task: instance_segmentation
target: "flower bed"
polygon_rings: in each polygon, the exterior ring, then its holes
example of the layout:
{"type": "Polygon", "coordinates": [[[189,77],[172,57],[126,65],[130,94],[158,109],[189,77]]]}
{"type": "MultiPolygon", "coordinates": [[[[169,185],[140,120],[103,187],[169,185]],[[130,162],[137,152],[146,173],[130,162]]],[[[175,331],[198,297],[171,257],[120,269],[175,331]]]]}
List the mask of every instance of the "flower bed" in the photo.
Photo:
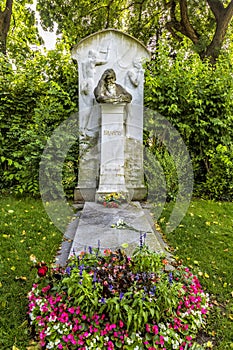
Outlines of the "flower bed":
{"type": "Polygon", "coordinates": [[[175,349],[184,350],[191,348],[198,331],[205,321],[210,306],[208,295],[204,293],[197,277],[192,274],[188,268],[178,265],[171,271],[167,267],[167,261],[164,256],[149,251],[147,246],[137,248],[131,258],[127,257],[122,250],[115,251],[107,250],[103,253],[89,248],[89,252],[84,252],[70,259],[65,269],[57,268],[50,269],[45,276],[40,276],[28,295],[29,301],[29,314],[31,325],[35,328],[35,333],[43,349],[79,349],[83,350],[96,349],[133,349],[168,350],[175,349]]]}
{"type": "Polygon", "coordinates": [[[106,207],[111,208],[118,208],[121,204],[126,202],[127,200],[124,194],[120,193],[114,193],[116,192],[101,196],[100,195],[97,201],[97,203],[99,203],[106,207]]]}

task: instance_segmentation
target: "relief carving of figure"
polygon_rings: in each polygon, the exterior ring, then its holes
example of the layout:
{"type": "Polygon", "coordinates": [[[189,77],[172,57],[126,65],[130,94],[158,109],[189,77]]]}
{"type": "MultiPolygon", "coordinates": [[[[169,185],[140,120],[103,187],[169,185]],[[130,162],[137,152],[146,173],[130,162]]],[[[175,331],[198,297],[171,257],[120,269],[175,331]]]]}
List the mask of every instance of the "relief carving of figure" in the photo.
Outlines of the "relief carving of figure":
{"type": "Polygon", "coordinates": [[[97,87],[95,88],[94,93],[96,100],[99,103],[111,103],[115,104],[120,103],[130,103],[132,99],[132,95],[128,92],[120,85],[116,83],[116,75],[114,70],[112,69],[106,69],[98,83],[97,87]]]}
{"type": "Polygon", "coordinates": [[[89,134],[91,130],[95,124],[92,119],[92,111],[94,103],[94,96],[93,92],[95,85],[95,80],[96,66],[105,65],[107,62],[109,50],[108,49],[104,52],[100,53],[105,54],[105,58],[101,59],[98,54],[95,50],[91,49],[88,53],[88,57],[86,61],[82,63],[82,72],[83,78],[80,87],[81,94],[86,107],[82,111],[82,119],[80,127],[81,131],[84,135],[89,134]]]}
{"type": "Polygon", "coordinates": [[[143,80],[144,72],[144,71],[142,67],[141,59],[137,58],[133,60],[133,69],[129,71],[128,72],[127,74],[130,82],[136,89],[143,80]]]}
{"type": "MultiPolygon", "coordinates": [[[[87,61],[82,63],[83,83],[82,81],[81,91],[84,95],[88,95],[93,93],[94,83],[95,70],[96,66],[103,65],[107,63],[107,58],[105,59],[100,59],[98,56],[97,52],[94,50],[89,50],[88,54],[88,58],[87,61]]],[[[108,52],[107,50],[106,55],[107,56],[108,52]]]]}

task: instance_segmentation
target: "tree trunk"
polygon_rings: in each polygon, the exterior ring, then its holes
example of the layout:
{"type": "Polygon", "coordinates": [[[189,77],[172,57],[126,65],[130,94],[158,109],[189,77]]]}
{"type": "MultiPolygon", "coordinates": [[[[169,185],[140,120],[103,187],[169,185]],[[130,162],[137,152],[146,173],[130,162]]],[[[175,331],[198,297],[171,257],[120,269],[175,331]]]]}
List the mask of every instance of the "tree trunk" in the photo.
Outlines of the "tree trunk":
{"type": "Polygon", "coordinates": [[[231,0],[231,1],[227,7],[228,8],[224,8],[220,1],[216,0],[207,0],[208,3],[211,10],[214,14],[216,19],[216,28],[215,33],[212,40],[210,44],[207,48],[205,54],[204,52],[204,57],[210,57],[213,64],[214,63],[215,63],[218,56],[222,47],[223,43],[228,27],[233,15],[233,0],[231,0]]]}
{"type": "Polygon", "coordinates": [[[12,13],[13,0],[6,0],[6,3],[5,8],[2,12],[0,9],[0,52],[6,55],[6,47],[7,37],[10,26],[11,17],[12,13]]]}
{"type": "MultiPolygon", "coordinates": [[[[214,35],[209,45],[205,47],[202,51],[198,51],[201,58],[209,57],[212,63],[215,63],[218,57],[223,44],[224,39],[230,22],[233,16],[233,0],[231,0],[226,9],[223,5],[222,1],[218,0],[206,0],[207,4],[208,4],[210,9],[215,16],[216,26],[214,35]]],[[[203,36],[203,33],[198,33],[193,27],[189,20],[188,9],[188,4],[187,0],[171,0],[169,4],[170,6],[170,15],[171,19],[169,23],[167,23],[167,28],[175,38],[182,39],[178,34],[182,34],[187,37],[198,47],[201,40],[203,36]],[[179,3],[180,18],[178,21],[176,14],[176,7],[179,3]]]]}

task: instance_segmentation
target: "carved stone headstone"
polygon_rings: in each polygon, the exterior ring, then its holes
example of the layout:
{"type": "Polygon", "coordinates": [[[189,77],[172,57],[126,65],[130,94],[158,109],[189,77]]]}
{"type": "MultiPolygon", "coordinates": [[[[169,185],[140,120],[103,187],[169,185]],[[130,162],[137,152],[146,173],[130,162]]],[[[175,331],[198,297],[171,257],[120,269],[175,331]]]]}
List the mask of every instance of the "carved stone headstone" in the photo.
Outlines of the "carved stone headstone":
{"type": "Polygon", "coordinates": [[[143,96],[144,74],[142,63],[150,58],[150,54],[143,44],[134,38],[122,32],[112,29],[107,29],[89,36],[78,43],[72,50],[72,57],[77,60],[79,73],[79,111],[80,145],[81,158],[79,168],[78,185],[75,192],[75,200],[94,201],[97,188],[104,188],[105,181],[120,185],[122,181],[130,194],[131,199],[136,200],[142,199],[146,193],[144,185],[143,162],[143,96]],[[114,152],[118,147],[117,166],[121,167],[119,174],[120,181],[116,180],[114,170],[106,181],[101,175],[107,164],[112,163],[108,169],[112,169],[114,152]],[[114,72],[115,87],[111,86],[107,90],[103,82],[107,71],[114,72]],[[108,142],[109,148],[112,140],[112,150],[105,155],[101,154],[101,141],[108,142]],[[117,126],[112,124],[106,125],[107,117],[115,119],[115,114],[119,113],[119,107],[121,111],[117,126]],[[122,118],[123,127],[119,127],[119,122],[122,118]],[[103,160],[106,164],[100,164],[103,160]]]}

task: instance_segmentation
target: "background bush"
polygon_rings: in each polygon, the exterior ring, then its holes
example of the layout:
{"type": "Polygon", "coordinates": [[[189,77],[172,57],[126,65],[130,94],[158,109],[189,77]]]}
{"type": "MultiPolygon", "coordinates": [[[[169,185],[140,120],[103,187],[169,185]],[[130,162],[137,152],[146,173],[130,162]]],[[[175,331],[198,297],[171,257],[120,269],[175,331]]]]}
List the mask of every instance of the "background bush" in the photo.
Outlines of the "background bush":
{"type": "MultiPolygon", "coordinates": [[[[195,179],[195,194],[199,196],[203,194],[212,198],[230,200],[232,196],[231,174],[232,170],[232,150],[233,102],[232,98],[233,90],[232,64],[229,56],[221,56],[214,67],[207,61],[201,61],[198,55],[190,53],[187,46],[181,47],[178,53],[171,55],[168,47],[162,41],[157,54],[148,66],[146,71],[145,90],[145,105],[151,109],[158,112],[170,121],[173,126],[179,131],[189,151],[192,161],[195,179]]],[[[157,121],[156,114],[154,120],[155,126],[157,121]]],[[[159,152],[158,147],[155,152],[159,152]]],[[[170,173],[167,178],[171,177],[170,173]]]]}
{"type": "MultiPolygon", "coordinates": [[[[69,55],[58,51],[51,51],[46,54],[35,52],[32,57],[17,65],[17,67],[7,61],[5,57],[0,57],[1,62],[0,79],[0,96],[1,100],[0,111],[0,121],[1,129],[0,140],[1,144],[0,153],[0,189],[5,192],[12,192],[22,194],[28,193],[34,196],[39,195],[39,186],[38,182],[39,174],[39,166],[41,155],[46,144],[54,129],[70,116],[70,114],[77,110],[77,70],[69,55]]],[[[69,173],[66,169],[71,165],[75,168],[74,156],[67,155],[69,166],[64,163],[65,173],[69,173]]],[[[70,171],[69,178],[65,179],[66,187],[69,191],[70,171]]],[[[74,152],[78,152],[77,148],[74,152]]]]}

